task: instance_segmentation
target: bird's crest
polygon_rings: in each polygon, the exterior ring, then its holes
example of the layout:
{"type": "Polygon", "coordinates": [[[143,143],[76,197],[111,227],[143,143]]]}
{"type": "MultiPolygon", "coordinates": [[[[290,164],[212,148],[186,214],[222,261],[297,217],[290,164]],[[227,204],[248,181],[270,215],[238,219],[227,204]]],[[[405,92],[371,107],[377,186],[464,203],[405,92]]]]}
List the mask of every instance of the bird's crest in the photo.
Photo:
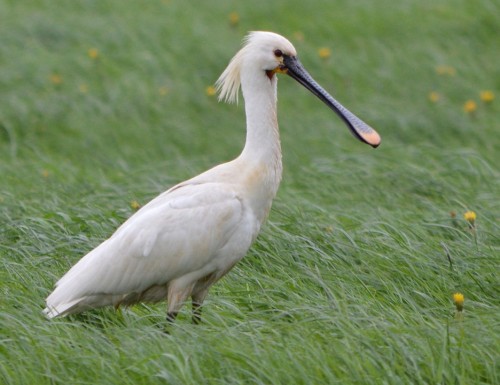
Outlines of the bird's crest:
{"type": "Polygon", "coordinates": [[[243,58],[245,54],[248,43],[253,33],[249,33],[243,41],[243,47],[231,60],[227,67],[216,82],[216,87],[219,94],[218,99],[230,103],[238,102],[239,91],[241,84],[241,79],[240,75],[243,58]]]}
{"type": "Polygon", "coordinates": [[[239,90],[241,85],[241,70],[245,56],[255,54],[256,49],[269,45],[279,47],[293,55],[297,54],[292,44],[283,37],[275,33],[263,31],[252,31],[243,39],[243,46],[237,54],[233,58],[225,70],[216,82],[216,87],[219,94],[219,100],[223,100],[230,103],[238,101],[239,90]]]}

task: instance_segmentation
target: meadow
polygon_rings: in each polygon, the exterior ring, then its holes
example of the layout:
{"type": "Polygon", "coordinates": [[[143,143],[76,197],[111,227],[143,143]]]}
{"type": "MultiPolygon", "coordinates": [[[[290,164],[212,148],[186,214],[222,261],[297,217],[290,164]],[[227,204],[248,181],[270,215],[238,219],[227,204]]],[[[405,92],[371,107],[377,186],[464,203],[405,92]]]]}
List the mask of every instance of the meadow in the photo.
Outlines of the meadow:
{"type": "Polygon", "coordinates": [[[240,2],[234,1],[95,1],[1,0],[0,13],[0,384],[500,384],[500,129],[499,2],[494,0],[310,1],[289,0],[240,2]],[[245,139],[244,106],[219,103],[211,88],[249,30],[273,30],[292,40],[305,67],[325,89],[382,134],[382,145],[375,150],[355,140],[333,112],[291,79],[282,76],[279,83],[279,114],[284,166],[283,180],[267,224],[245,259],[212,288],[204,307],[202,325],[190,323],[190,306],[185,306],[169,335],[163,332],[166,304],[139,305],[117,312],[108,308],[48,321],[41,312],[54,284],[79,258],[108,237],[134,210],[174,184],[238,155],[245,139]],[[463,311],[458,311],[453,301],[454,292],[464,295],[463,311]],[[475,220],[463,216],[474,211],[475,220]]]}

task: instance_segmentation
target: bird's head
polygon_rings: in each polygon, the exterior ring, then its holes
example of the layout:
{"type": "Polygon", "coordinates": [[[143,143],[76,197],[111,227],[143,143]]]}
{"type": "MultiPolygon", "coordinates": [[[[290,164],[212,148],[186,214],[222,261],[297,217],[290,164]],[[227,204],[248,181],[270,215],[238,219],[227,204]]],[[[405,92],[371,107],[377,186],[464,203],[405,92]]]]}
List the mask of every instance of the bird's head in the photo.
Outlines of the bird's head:
{"type": "Polygon", "coordinates": [[[293,45],[284,37],[275,33],[262,31],[249,33],[245,40],[245,49],[246,55],[251,57],[251,61],[252,65],[257,66],[271,79],[275,73],[286,73],[286,66],[284,62],[286,57],[296,57],[297,53],[293,45]]]}
{"type": "Polygon", "coordinates": [[[255,31],[249,33],[244,39],[242,48],[233,58],[216,83],[219,93],[219,100],[224,100],[228,102],[237,102],[243,73],[254,73],[256,69],[261,73],[262,79],[267,75],[271,80],[274,74],[284,70],[284,61],[285,55],[292,57],[297,55],[294,46],[287,39],[282,36],[271,32],[255,31]]]}
{"type": "Polygon", "coordinates": [[[347,109],[336,100],[313,79],[305,69],[299,60],[294,46],[284,37],[275,33],[259,31],[249,33],[245,39],[243,48],[236,54],[218,80],[217,85],[219,92],[219,99],[230,102],[237,101],[238,93],[241,83],[241,72],[244,65],[249,63],[260,70],[272,81],[274,76],[279,73],[286,74],[293,78],[314,94],[341,117],[356,138],[376,148],[382,142],[379,134],[372,128],[347,109]]]}

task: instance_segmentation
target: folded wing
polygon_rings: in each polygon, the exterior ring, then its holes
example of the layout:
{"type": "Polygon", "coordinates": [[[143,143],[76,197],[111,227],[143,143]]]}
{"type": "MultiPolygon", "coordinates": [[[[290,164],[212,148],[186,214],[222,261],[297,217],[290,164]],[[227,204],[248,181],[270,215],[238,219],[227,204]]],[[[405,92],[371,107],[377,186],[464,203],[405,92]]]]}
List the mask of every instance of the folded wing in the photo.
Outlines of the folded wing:
{"type": "MultiPolygon", "coordinates": [[[[220,252],[231,240],[242,226],[247,226],[244,219],[246,215],[243,202],[229,185],[217,183],[204,183],[179,186],[157,197],[131,217],[108,239],[86,255],[59,280],[53,293],[48,297],[45,312],[49,317],[80,311],[79,306],[87,308],[118,304],[120,300],[128,295],[143,292],[152,286],[165,285],[170,281],[194,272],[210,269],[210,265],[215,263],[220,252]]],[[[251,239],[243,241],[249,245],[240,245],[235,253],[245,253],[251,243],[251,239]]]]}

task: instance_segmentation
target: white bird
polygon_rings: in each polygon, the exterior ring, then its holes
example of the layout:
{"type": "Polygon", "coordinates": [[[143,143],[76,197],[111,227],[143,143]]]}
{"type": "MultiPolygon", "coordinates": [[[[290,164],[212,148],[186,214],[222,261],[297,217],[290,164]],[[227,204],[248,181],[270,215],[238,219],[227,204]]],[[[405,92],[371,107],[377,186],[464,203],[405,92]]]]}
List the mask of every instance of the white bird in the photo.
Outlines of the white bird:
{"type": "Polygon", "coordinates": [[[380,137],[374,130],[341,105],[314,81],[299,62],[294,46],[282,36],[269,32],[252,32],[245,38],[243,48],[236,54],[218,80],[219,100],[237,101],[240,86],[245,103],[247,129],[246,142],[242,153],[234,160],[217,166],[164,192],[139,210],[117,229],[113,235],[83,257],[57,282],[55,290],[48,296],[44,312],[49,318],[66,315],[109,305],[117,307],[142,302],[168,301],[167,320],[173,322],[185,300],[192,298],[194,323],[200,321],[202,304],[210,287],[243,258],[256,238],[269,212],[282,176],[281,151],[277,118],[277,73],[287,74],[311,91],[339,115],[357,138],[375,147],[380,144],[380,137]]]}

